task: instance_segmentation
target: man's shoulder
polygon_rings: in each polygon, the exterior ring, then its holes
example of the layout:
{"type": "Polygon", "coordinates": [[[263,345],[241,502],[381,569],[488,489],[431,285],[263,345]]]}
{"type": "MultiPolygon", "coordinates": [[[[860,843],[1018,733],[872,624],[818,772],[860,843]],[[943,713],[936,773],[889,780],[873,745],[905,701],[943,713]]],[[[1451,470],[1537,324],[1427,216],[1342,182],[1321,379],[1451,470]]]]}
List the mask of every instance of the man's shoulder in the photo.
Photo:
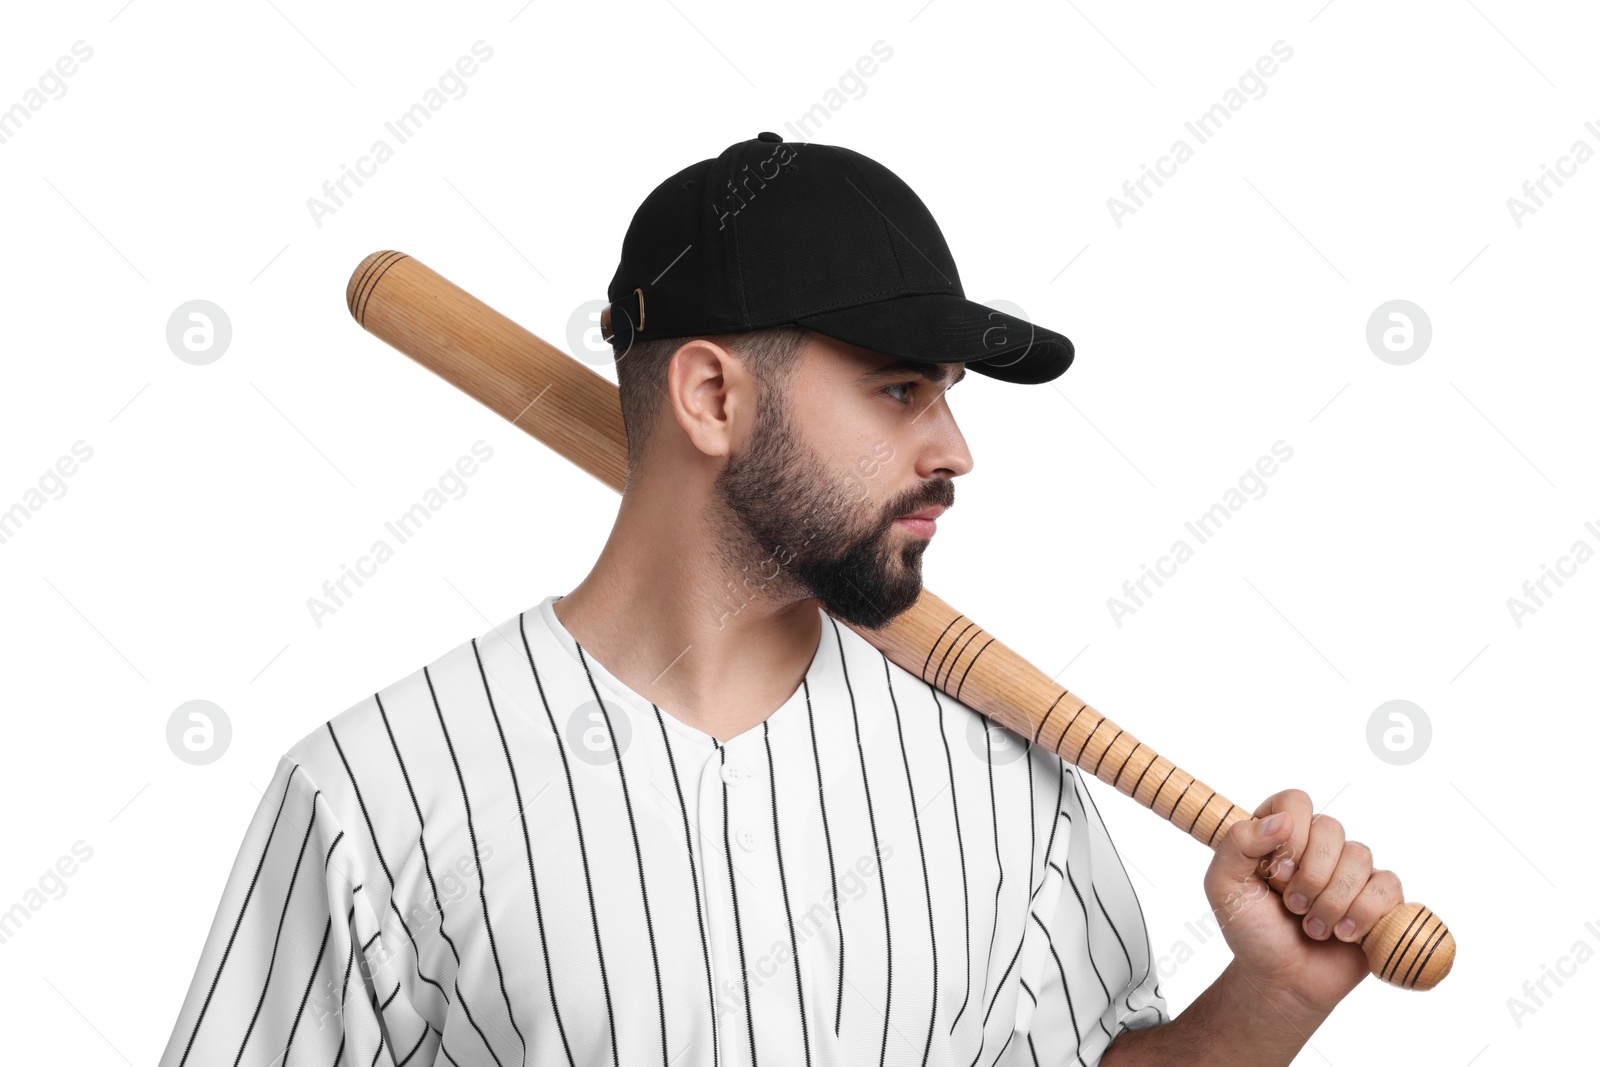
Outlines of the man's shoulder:
{"type": "Polygon", "coordinates": [[[462,699],[481,697],[485,672],[494,673],[494,661],[523,655],[524,626],[529,630],[540,623],[537,603],[492,626],[464,637],[430,659],[349,704],[301,737],[286,751],[286,758],[301,768],[306,778],[334,797],[359,793],[373,769],[386,776],[391,767],[399,778],[409,778],[403,767],[420,739],[444,741],[439,722],[442,712],[462,699]]]}

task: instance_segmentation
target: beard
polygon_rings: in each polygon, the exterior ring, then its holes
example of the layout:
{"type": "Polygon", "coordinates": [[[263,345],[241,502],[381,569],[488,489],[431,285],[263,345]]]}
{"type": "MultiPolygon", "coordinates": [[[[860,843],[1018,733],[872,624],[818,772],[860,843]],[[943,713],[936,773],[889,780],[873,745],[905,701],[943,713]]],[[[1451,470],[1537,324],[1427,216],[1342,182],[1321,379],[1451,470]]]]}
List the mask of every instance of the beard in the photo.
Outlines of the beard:
{"type": "Polygon", "coordinates": [[[762,396],[749,445],[743,453],[729,457],[713,485],[729,516],[718,531],[728,567],[755,571],[760,592],[788,599],[815,597],[830,614],[851,625],[877,631],[914,604],[922,589],[921,559],[929,541],[916,537],[899,546],[895,518],[931,505],[953,503],[953,485],[946,477],[919,486],[884,506],[875,505],[861,474],[836,474],[797,434],[787,416],[782,396],[762,396]]]}

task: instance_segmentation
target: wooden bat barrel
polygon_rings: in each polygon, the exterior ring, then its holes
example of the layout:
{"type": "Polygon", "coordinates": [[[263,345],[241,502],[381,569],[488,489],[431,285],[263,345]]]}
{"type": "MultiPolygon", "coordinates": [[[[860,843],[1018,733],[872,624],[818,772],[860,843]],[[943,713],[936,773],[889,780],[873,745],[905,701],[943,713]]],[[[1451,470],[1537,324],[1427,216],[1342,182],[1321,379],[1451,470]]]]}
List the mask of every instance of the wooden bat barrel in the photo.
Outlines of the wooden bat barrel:
{"type": "MultiPolygon", "coordinates": [[[[347,305],[357,323],[621,493],[625,481],[627,448],[617,386],[402,252],[381,251],[364,258],[347,284],[347,305]]],[[[1012,731],[1047,747],[1084,772],[1096,777],[1211,848],[1237,823],[1253,816],[1075,696],[925,587],[914,605],[879,631],[852,628],[899,666],[1012,731]]],[[[1373,974],[1401,988],[1429,990],[1451,971],[1455,940],[1439,916],[1420,903],[1406,901],[1390,910],[1360,942],[1373,974]]]]}

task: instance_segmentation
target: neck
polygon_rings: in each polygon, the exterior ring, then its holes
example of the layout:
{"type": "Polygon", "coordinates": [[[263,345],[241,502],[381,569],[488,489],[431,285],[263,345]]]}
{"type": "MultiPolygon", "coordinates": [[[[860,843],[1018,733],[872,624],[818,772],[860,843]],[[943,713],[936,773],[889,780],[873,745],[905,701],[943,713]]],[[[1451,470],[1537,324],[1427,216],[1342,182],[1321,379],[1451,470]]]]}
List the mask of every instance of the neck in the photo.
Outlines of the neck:
{"type": "Polygon", "coordinates": [[[730,544],[744,541],[727,535],[709,486],[651,484],[647,479],[628,488],[607,541],[589,575],[552,606],[558,618],[586,652],[632,690],[680,720],[721,740],[735,735],[774,713],[801,685],[822,634],[816,599],[796,594],[767,547],[749,546],[730,556],[730,544]]]}

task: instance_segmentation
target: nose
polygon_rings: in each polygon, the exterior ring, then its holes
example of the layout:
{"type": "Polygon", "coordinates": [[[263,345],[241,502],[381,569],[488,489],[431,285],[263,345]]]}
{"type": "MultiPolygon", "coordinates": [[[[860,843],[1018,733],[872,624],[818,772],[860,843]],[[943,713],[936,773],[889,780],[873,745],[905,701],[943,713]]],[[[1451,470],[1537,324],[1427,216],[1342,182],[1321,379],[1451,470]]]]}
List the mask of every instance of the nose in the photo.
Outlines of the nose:
{"type": "Polygon", "coordinates": [[[925,479],[940,475],[955,477],[968,473],[973,468],[973,460],[946,399],[942,392],[940,396],[922,416],[925,438],[918,456],[917,473],[925,479]]]}

